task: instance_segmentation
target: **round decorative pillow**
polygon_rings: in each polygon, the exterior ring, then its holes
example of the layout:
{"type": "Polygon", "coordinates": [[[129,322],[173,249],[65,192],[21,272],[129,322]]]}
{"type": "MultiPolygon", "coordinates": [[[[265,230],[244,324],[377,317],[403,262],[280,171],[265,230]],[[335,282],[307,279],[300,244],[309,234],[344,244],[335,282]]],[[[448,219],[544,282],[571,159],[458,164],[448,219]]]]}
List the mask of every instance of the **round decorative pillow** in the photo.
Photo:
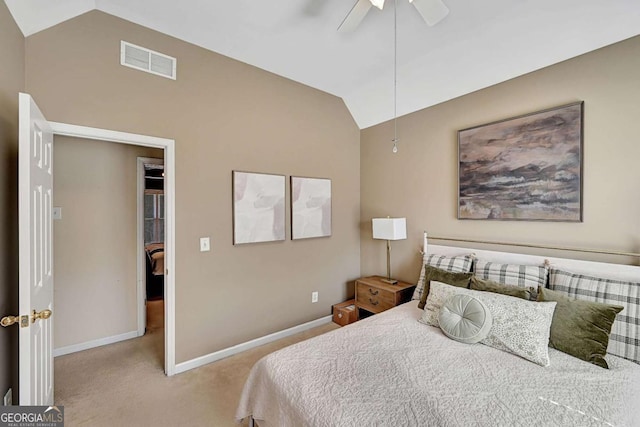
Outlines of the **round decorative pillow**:
{"type": "Polygon", "coordinates": [[[476,343],[487,337],[492,326],[492,316],[487,306],[481,301],[468,295],[458,294],[449,298],[443,305],[439,314],[439,326],[445,335],[454,340],[466,343],[476,343]]]}

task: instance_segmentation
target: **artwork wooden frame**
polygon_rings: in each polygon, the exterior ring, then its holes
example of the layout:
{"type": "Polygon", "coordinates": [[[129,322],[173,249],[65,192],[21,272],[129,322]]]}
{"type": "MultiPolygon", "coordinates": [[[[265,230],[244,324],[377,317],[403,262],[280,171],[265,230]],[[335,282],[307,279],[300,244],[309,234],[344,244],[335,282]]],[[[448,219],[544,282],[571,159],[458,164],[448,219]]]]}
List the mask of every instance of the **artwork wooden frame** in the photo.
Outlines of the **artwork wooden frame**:
{"type": "Polygon", "coordinates": [[[282,175],[236,171],[232,171],[233,221],[233,245],[262,242],[285,241],[285,219],[286,177],[282,175]]]}
{"type": "Polygon", "coordinates": [[[583,102],[574,103],[458,131],[458,219],[583,222],[583,102]]]}
{"type": "Polygon", "coordinates": [[[312,178],[291,176],[291,239],[293,240],[323,237],[330,237],[332,232],[332,193],[331,180],[324,178],[312,178]]]}

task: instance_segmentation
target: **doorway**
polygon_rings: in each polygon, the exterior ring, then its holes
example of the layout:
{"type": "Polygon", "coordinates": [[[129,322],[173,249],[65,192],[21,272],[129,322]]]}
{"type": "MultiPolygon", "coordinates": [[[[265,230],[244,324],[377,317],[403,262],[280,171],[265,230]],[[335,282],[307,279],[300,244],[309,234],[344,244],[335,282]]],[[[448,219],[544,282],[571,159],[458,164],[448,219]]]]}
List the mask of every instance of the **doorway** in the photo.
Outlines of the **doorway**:
{"type": "MultiPolygon", "coordinates": [[[[165,257],[165,291],[164,366],[165,374],[169,376],[175,374],[175,155],[174,140],[48,121],[30,95],[20,92],[19,96],[18,193],[19,279],[18,283],[20,320],[19,339],[19,405],[52,405],[54,400],[53,391],[54,364],[53,359],[54,324],[56,317],[53,301],[54,286],[53,279],[53,250],[52,222],[55,215],[52,204],[53,188],[53,135],[162,149],[166,166],[164,203],[166,216],[165,225],[166,252],[165,257]]],[[[84,318],[77,316],[75,320],[87,324],[93,317],[84,318]]]]}
{"type": "MultiPolygon", "coordinates": [[[[175,373],[175,256],[175,173],[175,155],[174,140],[87,127],[53,122],[49,122],[55,136],[65,136],[146,147],[163,149],[164,155],[163,162],[165,166],[164,177],[164,232],[165,244],[164,259],[165,263],[164,269],[164,370],[166,375],[170,376],[175,373]]],[[[138,328],[140,328],[140,315],[138,315],[138,328]]]]}
{"type": "MultiPolygon", "coordinates": [[[[137,241],[136,252],[138,259],[137,297],[138,305],[138,336],[149,335],[156,348],[163,346],[157,341],[162,339],[164,327],[164,301],[165,285],[164,251],[165,245],[164,228],[164,161],[160,158],[137,157],[137,241]]],[[[156,354],[161,360],[163,354],[156,354]]]]}

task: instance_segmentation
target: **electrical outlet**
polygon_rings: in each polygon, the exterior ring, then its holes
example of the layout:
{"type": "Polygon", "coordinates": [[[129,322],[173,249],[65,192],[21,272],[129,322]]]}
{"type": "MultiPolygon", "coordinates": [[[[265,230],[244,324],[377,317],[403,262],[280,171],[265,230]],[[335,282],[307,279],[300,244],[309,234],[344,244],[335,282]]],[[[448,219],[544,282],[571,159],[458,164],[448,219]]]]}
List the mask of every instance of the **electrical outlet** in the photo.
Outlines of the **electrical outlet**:
{"type": "Polygon", "coordinates": [[[209,237],[202,237],[204,238],[200,238],[200,251],[203,252],[210,251],[210,241],[209,237]]]}
{"type": "Polygon", "coordinates": [[[312,292],[311,302],[313,303],[317,303],[318,301],[318,293],[319,292],[316,291],[312,292]]]}
{"type": "Polygon", "coordinates": [[[12,388],[9,388],[4,397],[4,406],[11,406],[12,404],[12,388]]]}

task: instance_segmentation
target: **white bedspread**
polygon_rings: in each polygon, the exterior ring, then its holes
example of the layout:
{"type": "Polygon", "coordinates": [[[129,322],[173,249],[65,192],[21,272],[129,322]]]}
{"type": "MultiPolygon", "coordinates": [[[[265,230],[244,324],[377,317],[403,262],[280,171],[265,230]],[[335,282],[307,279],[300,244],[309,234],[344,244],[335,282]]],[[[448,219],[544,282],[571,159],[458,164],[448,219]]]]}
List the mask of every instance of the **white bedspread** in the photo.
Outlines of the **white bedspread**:
{"type": "Polygon", "coordinates": [[[255,364],[245,385],[236,414],[237,421],[252,415],[262,427],[275,426],[562,426],[640,426],[640,365],[608,355],[609,371],[549,348],[552,365],[545,368],[508,353],[480,344],[462,344],[449,339],[439,329],[418,323],[422,310],[417,309],[417,300],[345,327],[272,353],[255,364]]]}

